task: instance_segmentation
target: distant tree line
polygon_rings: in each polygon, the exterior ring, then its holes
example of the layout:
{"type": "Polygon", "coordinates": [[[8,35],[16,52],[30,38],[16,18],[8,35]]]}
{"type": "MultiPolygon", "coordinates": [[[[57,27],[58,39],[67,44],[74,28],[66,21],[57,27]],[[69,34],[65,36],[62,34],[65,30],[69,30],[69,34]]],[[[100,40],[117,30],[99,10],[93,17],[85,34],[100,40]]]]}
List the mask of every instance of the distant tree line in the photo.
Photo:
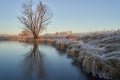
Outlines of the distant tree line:
{"type": "Polygon", "coordinates": [[[55,34],[71,34],[73,32],[71,31],[64,31],[60,32],[56,32],[55,34]]]}

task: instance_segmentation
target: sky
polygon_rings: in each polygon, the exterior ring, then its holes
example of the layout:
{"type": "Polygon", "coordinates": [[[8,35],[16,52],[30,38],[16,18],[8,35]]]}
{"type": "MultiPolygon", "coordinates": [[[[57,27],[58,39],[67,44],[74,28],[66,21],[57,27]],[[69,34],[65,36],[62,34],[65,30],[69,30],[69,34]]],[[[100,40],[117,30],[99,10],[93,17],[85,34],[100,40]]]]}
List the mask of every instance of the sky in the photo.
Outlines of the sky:
{"type": "MultiPolygon", "coordinates": [[[[43,32],[46,33],[51,33],[64,31],[81,32],[89,32],[96,31],[109,30],[113,30],[120,29],[120,0],[42,0],[45,4],[49,6],[53,14],[53,16],[51,20],[51,22],[47,27],[47,31],[43,32]]],[[[21,15],[21,9],[22,11],[21,5],[24,1],[28,1],[26,0],[0,0],[0,34],[17,34],[22,30],[22,26],[17,17],[21,15]]]]}

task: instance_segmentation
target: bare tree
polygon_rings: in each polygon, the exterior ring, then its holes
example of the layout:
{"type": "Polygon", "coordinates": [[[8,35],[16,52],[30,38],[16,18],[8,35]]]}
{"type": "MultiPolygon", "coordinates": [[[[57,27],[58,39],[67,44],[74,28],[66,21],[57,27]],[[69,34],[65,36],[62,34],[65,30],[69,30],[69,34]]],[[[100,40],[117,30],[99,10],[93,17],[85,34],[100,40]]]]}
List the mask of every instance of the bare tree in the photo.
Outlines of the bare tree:
{"type": "Polygon", "coordinates": [[[40,0],[39,3],[37,5],[33,4],[33,0],[29,0],[28,2],[24,2],[22,5],[22,11],[23,9],[22,14],[23,15],[18,17],[18,18],[20,22],[24,25],[24,29],[25,27],[29,32],[33,34],[35,40],[36,39],[37,39],[39,35],[39,33],[40,33],[45,30],[47,26],[50,22],[51,17],[52,19],[52,14],[49,9],[47,5],[43,4],[40,0]]]}

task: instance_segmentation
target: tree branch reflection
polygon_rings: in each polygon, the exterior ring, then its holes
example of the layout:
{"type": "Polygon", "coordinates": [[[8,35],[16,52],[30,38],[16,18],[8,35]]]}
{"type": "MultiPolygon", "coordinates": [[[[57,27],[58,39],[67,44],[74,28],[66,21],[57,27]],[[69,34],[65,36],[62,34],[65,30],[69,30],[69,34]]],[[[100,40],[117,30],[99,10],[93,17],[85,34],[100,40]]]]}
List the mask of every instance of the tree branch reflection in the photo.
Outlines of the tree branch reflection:
{"type": "Polygon", "coordinates": [[[36,43],[35,42],[33,48],[31,48],[29,52],[25,55],[24,64],[24,75],[23,73],[24,77],[23,76],[24,80],[34,80],[32,79],[39,80],[43,80],[45,75],[45,72],[43,64],[43,54],[40,50],[39,52],[38,44],[36,43]]]}

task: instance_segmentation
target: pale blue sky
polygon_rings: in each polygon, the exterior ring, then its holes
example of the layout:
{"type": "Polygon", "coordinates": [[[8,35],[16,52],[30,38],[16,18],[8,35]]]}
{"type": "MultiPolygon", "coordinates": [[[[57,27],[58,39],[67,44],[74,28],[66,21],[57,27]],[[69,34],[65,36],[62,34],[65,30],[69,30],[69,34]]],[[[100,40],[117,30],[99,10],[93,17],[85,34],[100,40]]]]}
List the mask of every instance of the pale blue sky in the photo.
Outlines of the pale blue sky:
{"type": "MultiPolygon", "coordinates": [[[[60,31],[65,31],[70,30],[74,32],[86,32],[103,30],[115,29],[120,29],[120,0],[43,0],[44,3],[48,5],[51,9],[53,13],[53,16],[52,21],[50,25],[48,25],[47,31],[48,33],[60,31]]],[[[12,34],[16,34],[20,32],[22,27],[17,19],[17,15],[18,17],[21,13],[21,5],[23,1],[27,1],[25,0],[0,0],[0,34],[5,34],[3,33],[12,34]]]]}

